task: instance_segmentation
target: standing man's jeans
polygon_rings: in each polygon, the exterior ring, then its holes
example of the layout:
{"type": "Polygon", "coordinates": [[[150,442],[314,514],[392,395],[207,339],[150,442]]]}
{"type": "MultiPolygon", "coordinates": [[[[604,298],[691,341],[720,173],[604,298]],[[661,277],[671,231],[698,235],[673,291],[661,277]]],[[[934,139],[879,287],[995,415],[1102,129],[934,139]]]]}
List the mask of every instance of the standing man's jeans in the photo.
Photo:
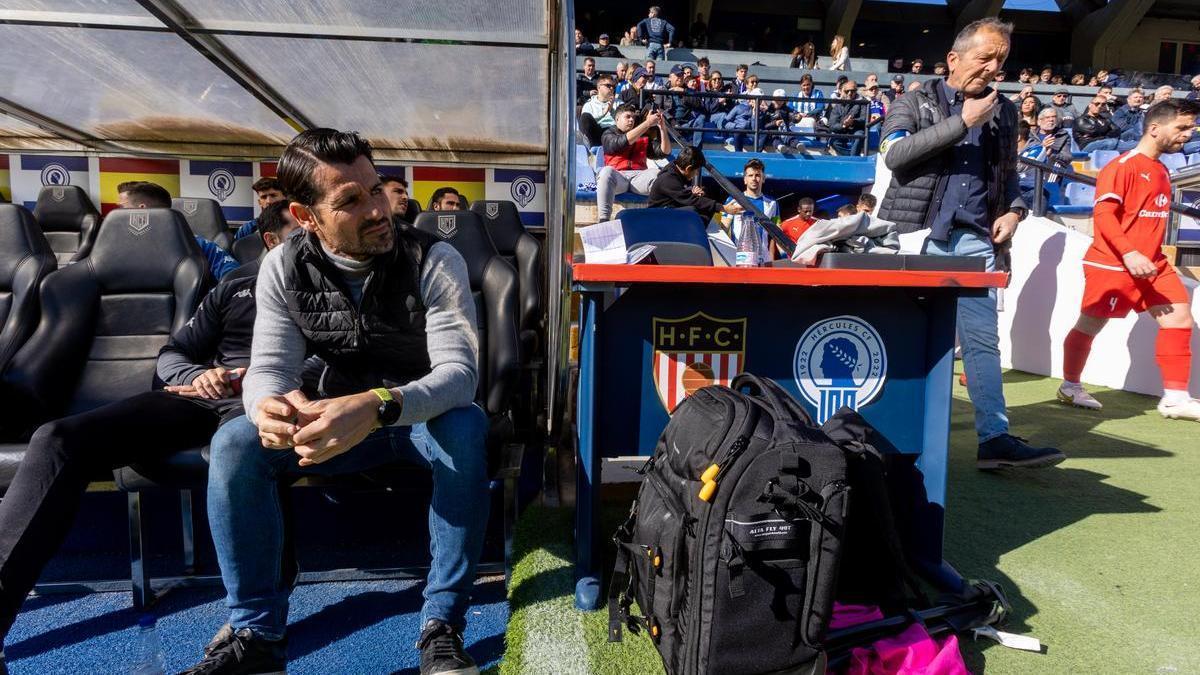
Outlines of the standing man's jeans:
{"type": "MultiPolygon", "coordinates": [[[[989,289],[986,296],[959,297],[957,312],[957,327],[967,381],[968,392],[975,409],[975,425],[980,443],[1008,433],[1009,425],[1002,385],[998,331],[996,289],[989,289]]],[[[994,247],[990,239],[972,229],[956,228],[951,231],[949,243],[926,239],[923,253],[930,255],[981,256],[985,258],[987,271],[995,271],[994,247]]]]}
{"type": "MultiPolygon", "coordinates": [[[[488,520],[489,500],[485,440],[489,423],[482,410],[473,405],[451,410],[423,424],[378,429],[353,448],[325,462],[307,467],[298,467],[299,456],[290,450],[273,450],[262,448],[257,429],[245,415],[224,425],[212,439],[208,491],[209,521],[231,612],[230,623],[234,630],[248,628],[268,639],[282,638],[286,630],[291,585],[284,567],[285,526],[277,483],[304,474],[331,475],[356,472],[396,461],[412,462],[432,468],[434,488],[428,516],[433,564],[427,578],[420,626],[435,618],[462,629],[488,520]]],[[[404,518],[405,513],[380,514],[380,517],[404,518]]]]}
{"type": "Polygon", "coordinates": [[[650,42],[647,47],[646,58],[653,60],[664,60],[666,57],[666,51],[664,45],[661,43],[650,42]]]}
{"type": "Polygon", "coordinates": [[[597,192],[598,222],[604,222],[610,219],[616,195],[631,191],[640,195],[649,195],[651,187],[660,170],[658,166],[651,166],[644,170],[618,171],[606,165],[597,176],[597,192]]]}

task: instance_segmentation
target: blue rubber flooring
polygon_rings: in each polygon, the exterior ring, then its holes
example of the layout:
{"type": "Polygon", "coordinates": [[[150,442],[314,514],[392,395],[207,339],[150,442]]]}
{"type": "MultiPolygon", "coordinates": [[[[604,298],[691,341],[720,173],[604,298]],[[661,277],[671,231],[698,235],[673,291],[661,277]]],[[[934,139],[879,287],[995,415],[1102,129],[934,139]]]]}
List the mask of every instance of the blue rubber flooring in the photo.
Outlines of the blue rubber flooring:
{"type": "MultiPolygon", "coordinates": [[[[298,586],[291,598],[288,672],[294,675],[309,673],[416,673],[419,655],[414,646],[417,637],[423,581],[374,581],[368,582],[311,584],[298,586]]],[[[103,593],[86,595],[46,595],[29,598],[9,635],[5,650],[9,668],[13,675],[63,673],[128,673],[135,664],[138,651],[138,614],[131,608],[129,593],[103,593]]],[[[171,590],[153,609],[168,671],[177,672],[199,661],[203,647],[228,617],[220,587],[171,590]]],[[[482,668],[497,663],[503,652],[508,609],[502,577],[489,577],[478,580],[465,634],[466,647],[482,668]]]]}

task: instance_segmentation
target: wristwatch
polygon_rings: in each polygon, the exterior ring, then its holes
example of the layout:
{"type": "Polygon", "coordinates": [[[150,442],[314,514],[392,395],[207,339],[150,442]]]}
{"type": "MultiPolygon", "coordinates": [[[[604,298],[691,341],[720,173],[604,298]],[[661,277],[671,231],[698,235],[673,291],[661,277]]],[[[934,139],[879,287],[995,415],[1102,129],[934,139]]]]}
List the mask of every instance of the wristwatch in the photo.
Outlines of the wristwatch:
{"type": "Polygon", "coordinates": [[[1010,208],[1009,212],[1014,213],[1018,216],[1019,221],[1023,220],[1027,217],[1028,213],[1028,209],[1021,207],[1014,207],[1010,208]]]}
{"type": "Polygon", "coordinates": [[[399,419],[401,412],[401,404],[393,398],[389,389],[380,387],[371,390],[380,400],[380,404],[378,408],[378,419],[380,426],[389,426],[395,423],[399,419]]]}

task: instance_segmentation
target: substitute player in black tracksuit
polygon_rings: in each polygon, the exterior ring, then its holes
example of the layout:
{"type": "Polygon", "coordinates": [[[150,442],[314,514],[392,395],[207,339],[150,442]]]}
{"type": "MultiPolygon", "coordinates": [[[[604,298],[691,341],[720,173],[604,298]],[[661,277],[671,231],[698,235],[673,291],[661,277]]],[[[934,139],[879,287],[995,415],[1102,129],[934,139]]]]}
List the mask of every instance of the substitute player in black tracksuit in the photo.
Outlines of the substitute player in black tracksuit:
{"type": "MultiPolygon", "coordinates": [[[[73,524],[82,497],[91,479],[101,472],[207,444],[222,421],[242,414],[240,391],[236,381],[249,364],[256,308],[254,294],[258,268],[257,260],[227,275],[203,300],[187,324],[169,339],[158,355],[155,390],[87,412],[46,423],[35,431],[17,473],[0,504],[0,639],[7,635],[22,603],[73,524]]],[[[267,248],[273,247],[297,227],[283,202],[265,209],[258,228],[267,248]]],[[[6,671],[0,655],[0,672],[6,671]]]]}

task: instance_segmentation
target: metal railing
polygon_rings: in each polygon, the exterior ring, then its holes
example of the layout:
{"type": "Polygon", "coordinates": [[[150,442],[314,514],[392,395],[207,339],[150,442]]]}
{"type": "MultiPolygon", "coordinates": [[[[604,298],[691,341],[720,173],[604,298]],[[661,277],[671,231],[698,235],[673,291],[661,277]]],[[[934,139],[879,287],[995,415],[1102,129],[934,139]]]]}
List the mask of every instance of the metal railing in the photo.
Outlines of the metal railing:
{"type": "Polygon", "coordinates": [[[691,110],[686,99],[716,98],[752,102],[755,109],[751,115],[751,129],[740,130],[705,127],[691,127],[679,124],[677,120],[670,119],[670,125],[683,134],[718,132],[730,135],[751,135],[753,146],[757,151],[761,136],[780,138],[817,138],[858,140],[860,144],[856,154],[867,156],[869,149],[869,132],[872,126],[879,123],[882,118],[873,122],[868,119],[861,130],[850,133],[843,133],[827,131],[792,131],[790,117],[798,113],[789,107],[789,124],[787,130],[765,129],[760,127],[761,114],[757,109],[760,101],[776,102],[781,101],[804,103],[824,103],[823,111],[835,105],[847,105],[853,107],[869,106],[871,102],[864,98],[851,100],[794,96],[777,97],[768,95],[735,94],[719,92],[675,91],[659,89],[639,91],[639,108],[645,108],[647,95],[652,99],[652,104],[656,109],[663,110],[658,101],[667,97],[678,97],[682,99],[681,106],[691,110]]]}
{"type": "MultiPolygon", "coordinates": [[[[1043,189],[1048,175],[1057,175],[1078,182],[1093,186],[1097,183],[1096,178],[1080,173],[1069,167],[1055,165],[1028,158],[1019,157],[1017,162],[1031,168],[1034,172],[1034,203],[1031,209],[1032,214],[1038,216],[1044,216],[1047,210],[1046,197],[1043,189]]],[[[1169,208],[1173,212],[1193,218],[1200,218],[1200,210],[1183,204],[1172,203],[1169,208]]]]}

